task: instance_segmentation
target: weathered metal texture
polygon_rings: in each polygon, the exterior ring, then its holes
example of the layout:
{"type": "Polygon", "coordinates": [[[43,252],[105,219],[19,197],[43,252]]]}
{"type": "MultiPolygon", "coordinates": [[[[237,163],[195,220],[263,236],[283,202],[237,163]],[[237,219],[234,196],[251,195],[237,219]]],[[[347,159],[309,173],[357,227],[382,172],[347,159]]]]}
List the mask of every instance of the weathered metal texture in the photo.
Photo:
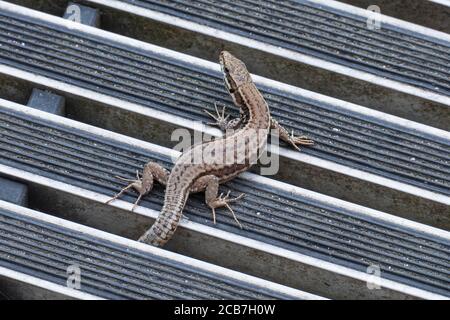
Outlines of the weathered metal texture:
{"type": "MultiPolygon", "coordinates": [[[[201,109],[206,108],[212,111],[213,102],[228,105],[233,111],[229,95],[222,89],[223,81],[220,73],[192,66],[183,61],[176,61],[161,57],[154,53],[139,54],[132,48],[120,48],[113,44],[107,44],[76,34],[63,33],[56,29],[1,15],[0,28],[5,31],[0,36],[0,62],[110,95],[178,116],[205,122],[210,120],[201,109]]],[[[379,119],[371,119],[355,113],[344,112],[297,95],[293,96],[272,88],[261,86],[262,90],[275,117],[289,129],[293,129],[306,134],[316,141],[316,147],[303,149],[305,153],[391,178],[450,196],[450,143],[446,140],[432,139],[422,134],[379,119]]]]}
{"type": "MultiPolygon", "coordinates": [[[[221,49],[232,51],[246,61],[252,72],[287,83],[419,122],[448,130],[450,119],[447,112],[450,101],[448,95],[415,85],[411,86],[385,69],[389,69],[389,65],[383,65],[378,69],[366,65],[366,58],[349,52],[368,49],[373,56],[378,56],[378,62],[391,61],[394,56],[408,60],[409,56],[398,50],[390,58],[384,55],[383,49],[392,49],[392,44],[399,40],[384,36],[384,31],[401,34],[400,46],[405,44],[408,49],[414,50],[416,44],[408,40],[415,39],[448,44],[450,38],[439,33],[384,16],[381,19],[381,30],[370,30],[366,21],[374,21],[366,11],[334,1],[260,1],[250,10],[244,10],[241,5],[248,1],[231,1],[222,4],[229,7],[235,5],[234,9],[243,12],[230,18],[230,12],[224,11],[229,18],[220,23],[221,13],[215,18],[201,18],[194,9],[183,11],[183,3],[189,6],[202,6],[188,1],[173,1],[161,3],[157,1],[144,2],[91,0],[84,2],[99,6],[103,12],[103,29],[156,44],[215,62],[221,49]],[[271,24],[256,20],[266,18],[277,24],[287,26],[278,28],[282,35],[274,38],[271,30],[259,34],[257,29],[271,24]],[[242,24],[259,24],[255,32],[251,28],[241,31],[242,24]],[[265,12],[250,19],[243,19],[248,15],[260,10],[265,12]],[[280,8],[288,18],[276,16],[280,8]],[[340,43],[334,47],[327,38],[340,43]],[[282,9],[287,3],[294,8],[282,9]],[[229,19],[243,20],[233,24],[229,19]],[[309,46],[309,40],[316,41],[315,45],[309,46]],[[176,9],[167,9],[176,2],[176,9]],[[290,10],[295,17],[290,19],[290,10]],[[341,54],[351,56],[344,59],[341,54]],[[278,45],[279,41],[288,45],[278,45]],[[291,31],[290,26],[299,32],[291,31]]],[[[393,67],[405,71],[402,61],[393,67]]],[[[214,10],[211,4],[206,10],[214,10]]],[[[429,56],[432,62],[435,56],[429,56]]]]}
{"type": "Polygon", "coordinates": [[[410,0],[406,2],[402,0],[379,0],[375,1],[371,0],[341,0],[339,1],[365,9],[366,9],[373,5],[377,5],[380,9],[381,13],[393,17],[447,33],[450,33],[450,22],[449,18],[450,14],[450,2],[447,0],[439,0],[435,1],[431,0],[410,0]]]}
{"type": "Polygon", "coordinates": [[[0,209],[0,265],[65,287],[68,277],[68,266],[76,266],[80,269],[81,290],[99,297],[111,299],[293,299],[294,296],[272,290],[228,276],[211,272],[161,256],[110,241],[69,228],[21,215],[13,211],[0,209]]]}
{"type": "MultiPolygon", "coordinates": [[[[236,214],[245,227],[241,230],[230,215],[218,215],[217,228],[231,233],[317,258],[363,272],[372,264],[379,265],[385,278],[433,292],[449,296],[450,245],[449,240],[413,230],[408,227],[367,216],[357,211],[314,200],[309,197],[280,188],[258,184],[242,177],[227,183],[226,187],[237,193],[242,192],[248,194],[242,201],[234,205],[236,214]]],[[[170,168],[171,162],[167,155],[151,153],[138,147],[100,137],[94,134],[41,119],[36,119],[29,115],[5,109],[0,109],[0,163],[32,173],[100,193],[112,195],[124,185],[113,176],[133,177],[137,169],[141,169],[145,162],[152,160],[170,168]]],[[[205,205],[202,195],[193,195],[184,210],[190,220],[204,225],[213,226],[209,210],[205,205]]],[[[162,207],[164,191],[157,186],[143,202],[143,206],[158,210],[162,207]]],[[[133,202],[135,195],[130,193],[123,198],[133,202]]]]}
{"type": "MultiPolygon", "coordinates": [[[[436,76],[435,71],[442,72],[438,78],[448,85],[448,72],[439,68],[449,64],[444,48],[448,49],[449,38],[439,33],[383,16],[381,30],[370,30],[367,26],[368,14],[363,10],[334,1],[317,2],[313,0],[293,1],[178,1],[115,1],[91,0],[80,2],[102,9],[102,28],[117,34],[121,34],[215,62],[221,49],[227,49],[245,61],[253,72],[260,75],[419,122],[448,130],[450,121],[448,110],[450,99],[443,89],[436,86],[429,76],[436,76]],[[422,77],[422,71],[428,73],[422,77]],[[251,19],[246,17],[255,14],[251,19]],[[242,14],[234,14],[234,10],[242,14]]],[[[10,0],[15,3],[60,16],[67,2],[62,0],[44,1],[10,0]]]]}
{"type": "Polygon", "coordinates": [[[308,1],[241,0],[237,1],[226,0],[176,1],[140,0],[136,1],[122,0],[124,2],[161,12],[218,29],[234,33],[266,43],[300,52],[351,67],[445,94],[450,96],[450,58],[448,54],[450,45],[438,39],[424,39],[418,35],[384,26],[381,30],[372,30],[367,27],[367,19],[344,12],[333,11],[308,1]]]}
{"type": "MultiPolygon", "coordinates": [[[[215,65],[156,47],[114,36],[91,28],[87,30],[66,26],[63,20],[38,14],[39,18],[25,16],[18,11],[3,17],[0,27],[6,31],[0,38],[0,62],[19,68],[4,73],[0,78],[2,96],[24,103],[26,94],[35,86],[45,89],[47,85],[66,97],[68,116],[104,128],[168,146],[174,145],[168,139],[173,129],[183,124],[172,122],[168,115],[182,119],[208,121],[202,108],[211,110],[214,102],[226,105],[235,113],[228,94],[224,93],[221,75],[215,65]],[[20,75],[19,70],[27,70],[32,73],[20,75]],[[127,102],[136,104],[132,106],[123,107],[127,102]],[[39,79],[34,74],[48,77],[39,79]],[[50,82],[49,77],[60,82],[50,82]],[[83,89],[91,89],[87,94],[83,89]]],[[[278,178],[293,184],[404,217],[446,229],[450,226],[448,206],[432,197],[424,196],[421,190],[436,193],[437,197],[448,199],[448,174],[449,142],[445,135],[437,137],[412,124],[407,126],[400,124],[401,119],[390,119],[383,114],[374,115],[366,111],[358,111],[359,105],[348,109],[347,103],[320,96],[265,79],[256,81],[270,105],[273,115],[291,130],[310,135],[317,142],[314,148],[304,148],[304,154],[313,159],[297,161],[297,156],[281,157],[281,166],[278,178]],[[406,184],[394,190],[391,183],[382,182],[378,177],[391,179],[406,184]],[[410,185],[420,188],[420,192],[405,192],[410,185]],[[366,172],[375,174],[375,179],[366,181],[366,172]],[[349,176],[348,172],[354,169],[362,170],[355,176],[349,176]],[[316,165],[321,160],[330,161],[329,165],[316,165]],[[334,164],[343,167],[333,169],[334,164]]]]}

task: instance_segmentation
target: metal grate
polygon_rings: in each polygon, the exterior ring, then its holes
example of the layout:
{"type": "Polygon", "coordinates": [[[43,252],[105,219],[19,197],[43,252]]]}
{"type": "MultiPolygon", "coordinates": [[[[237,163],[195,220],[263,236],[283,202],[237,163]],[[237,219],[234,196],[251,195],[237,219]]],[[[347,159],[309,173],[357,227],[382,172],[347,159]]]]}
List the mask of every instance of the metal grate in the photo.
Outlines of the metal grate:
{"type": "Polygon", "coordinates": [[[110,299],[293,299],[294,297],[226,276],[204,270],[163,257],[109,241],[97,237],[21,215],[4,209],[0,209],[0,265],[24,273],[65,286],[67,279],[67,267],[77,265],[81,270],[81,291],[110,299]]]}
{"type": "MultiPolygon", "coordinates": [[[[235,111],[228,96],[223,89],[223,82],[219,73],[151,52],[124,46],[106,39],[102,39],[80,33],[73,34],[62,30],[56,25],[48,25],[43,21],[36,23],[15,17],[0,14],[0,63],[12,66],[95,91],[189,119],[208,121],[201,109],[206,108],[212,109],[213,102],[227,105],[235,111]]],[[[393,123],[338,109],[333,106],[264,86],[260,86],[271,108],[272,114],[289,129],[309,135],[318,143],[312,148],[303,149],[305,153],[422,188],[450,196],[450,142],[444,138],[437,139],[393,123]]]]}
{"type": "Polygon", "coordinates": [[[120,0],[123,2],[164,13],[221,30],[226,31],[276,46],[317,57],[332,62],[392,79],[446,95],[450,95],[450,44],[431,38],[426,39],[407,30],[400,30],[384,24],[380,30],[372,30],[367,27],[367,19],[365,18],[307,1],[251,0],[201,0],[197,1],[179,0],[120,0]]]}
{"type": "MultiPolygon", "coordinates": [[[[383,277],[450,297],[450,241],[380,220],[368,217],[360,213],[323,203],[293,192],[259,184],[240,177],[226,184],[226,188],[238,193],[243,192],[248,195],[234,206],[236,214],[244,226],[244,230],[239,229],[229,215],[219,214],[217,228],[318,258],[365,272],[368,265],[376,264],[381,267],[383,277]]],[[[146,150],[117,141],[112,141],[78,129],[43,120],[18,112],[1,108],[0,113],[0,163],[104,194],[112,195],[123,186],[113,175],[134,177],[136,169],[141,169],[144,163],[150,160],[157,161],[169,168],[171,163],[167,155],[153,154],[146,150]]],[[[184,211],[191,221],[212,226],[210,211],[206,206],[202,195],[192,195],[184,211]]],[[[164,190],[158,185],[141,205],[160,211],[163,200],[164,190]]],[[[124,198],[132,202],[135,195],[131,193],[124,198]]]]}

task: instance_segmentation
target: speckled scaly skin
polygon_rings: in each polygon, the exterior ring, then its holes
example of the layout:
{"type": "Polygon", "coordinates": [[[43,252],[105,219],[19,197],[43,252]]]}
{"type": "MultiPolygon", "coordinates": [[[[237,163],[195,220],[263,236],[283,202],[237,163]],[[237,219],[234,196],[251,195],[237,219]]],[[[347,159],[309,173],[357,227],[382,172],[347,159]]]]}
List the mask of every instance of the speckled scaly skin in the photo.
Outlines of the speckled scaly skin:
{"type": "Polygon", "coordinates": [[[231,179],[248,168],[253,164],[248,161],[239,161],[238,156],[245,155],[245,159],[257,159],[266,146],[270,125],[270,112],[266,102],[252,81],[251,76],[242,62],[227,52],[221,52],[220,61],[224,75],[226,86],[232,96],[235,103],[243,108],[242,113],[245,118],[245,124],[233,133],[222,138],[196,146],[187,151],[178,159],[169,175],[167,182],[164,204],[160,214],[154,224],[139,240],[156,246],[162,246],[171,238],[177,227],[186,201],[190,193],[206,190],[206,202],[210,203],[217,199],[218,184],[231,179]],[[195,152],[200,152],[204,158],[203,163],[192,163],[195,152]],[[232,155],[234,161],[223,161],[223,152],[232,155]],[[262,139],[254,139],[257,131],[262,139]]]}
{"type": "Polygon", "coordinates": [[[241,226],[229,204],[241,198],[243,194],[236,198],[229,198],[229,192],[226,196],[218,195],[219,184],[229,180],[248,169],[254,164],[265,149],[270,128],[275,129],[282,140],[287,142],[297,149],[297,144],[310,145],[312,141],[304,137],[298,137],[291,135],[273,119],[271,118],[268,105],[254,83],[244,63],[225,50],[220,55],[220,63],[224,77],[225,85],[236,106],[240,107],[240,117],[228,122],[223,110],[221,115],[216,107],[217,117],[207,112],[217,121],[216,125],[224,129],[234,129],[223,137],[215,140],[194,146],[182,154],[175,164],[170,173],[157,163],[150,162],[145,165],[141,178],[138,174],[137,180],[121,179],[132,182],[108,202],[116,199],[126,190],[132,188],[140,192],[135,207],[142,197],[152,190],[154,179],[166,186],[164,204],[160,214],[151,228],[140,237],[139,241],[156,246],[162,246],[170,240],[176,230],[182,216],[182,212],[190,193],[205,191],[205,199],[208,206],[212,209],[215,223],[215,208],[227,207],[233,215],[237,223],[241,226]],[[202,161],[192,161],[198,158],[200,154],[202,161]]]}

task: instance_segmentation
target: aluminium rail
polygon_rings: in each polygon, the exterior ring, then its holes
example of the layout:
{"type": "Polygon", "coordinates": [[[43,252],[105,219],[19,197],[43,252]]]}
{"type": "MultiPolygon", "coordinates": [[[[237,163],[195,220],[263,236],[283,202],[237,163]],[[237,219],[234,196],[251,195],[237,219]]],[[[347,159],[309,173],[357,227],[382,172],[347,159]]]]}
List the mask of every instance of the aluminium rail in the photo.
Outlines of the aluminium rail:
{"type": "MultiPolygon", "coordinates": [[[[146,245],[35,211],[0,200],[0,285],[3,277],[32,285],[39,281],[42,288],[72,297],[86,299],[250,299],[322,299],[317,296],[213,265],[164,250],[146,245]],[[78,291],[67,287],[70,266],[74,270],[78,270],[79,284],[78,291]]],[[[14,288],[5,287],[9,292],[14,288]]]]}
{"type": "Polygon", "coordinates": [[[372,12],[336,1],[310,0],[284,1],[272,0],[202,0],[198,1],[178,0],[163,1],[159,0],[89,0],[81,3],[100,7],[104,13],[102,27],[108,30],[215,61],[219,50],[224,47],[242,57],[255,73],[271,78],[420,122],[445,129],[449,128],[450,118],[448,111],[450,104],[450,35],[383,15],[373,16],[372,12]],[[367,25],[374,19],[380,22],[381,30],[375,30],[367,25]]]}
{"type": "MultiPolygon", "coordinates": [[[[88,6],[101,8],[102,14],[102,28],[115,33],[138,39],[209,60],[216,61],[220,50],[227,49],[243,59],[254,73],[324,94],[440,128],[448,129],[450,121],[448,110],[450,98],[426,76],[421,75],[416,65],[429,75],[436,71],[436,63],[443,67],[440,79],[444,86],[448,81],[448,61],[449,35],[383,15],[376,17],[381,23],[382,30],[370,30],[366,24],[373,19],[372,12],[334,1],[312,0],[286,1],[261,1],[257,0],[223,1],[167,1],[149,0],[135,1],[94,0],[77,2],[88,6]],[[233,15],[231,20],[241,20],[237,24],[220,18],[223,14],[230,16],[230,10],[242,13],[233,15]],[[273,38],[273,29],[261,33],[259,28],[273,28],[273,23],[283,26],[274,31],[280,36],[273,38]],[[290,48],[274,45],[273,41],[283,41],[290,44],[290,48]],[[257,24],[255,32],[246,29],[245,24],[257,24]],[[405,83],[417,81],[427,88],[405,83]],[[258,19],[268,19],[270,23],[261,23],[258,19]],[[436,43],[443,44],[440,50],[435,47],[436,43]],[[217,8],[225,5],[223,11],[217,8]],[[250,6],[250,13],[245,10],[250,6]],[[206,9],[210,14],[203,14],[206,9]]],[[[39,1],[23,0],[10,0],[15,3],[59,16],[63,14],[67,4],[66,0],[39,1]]]]}
{"type": "MultiPolygon", "coordinates": [[[[178,231],[168,247],[193,257],[242,270],[256,276],[331,298],[422,298],[433,299],[450,297],[450,234],[444,231],[319,194],[250,173],[245,173],[222,187],[248,196],[232,206],[245,229],[239,229],[231,216],[220,212],[217,225],[213,225],[209,211],[201,194],[191,196],[184,211],[190,221],[182,220],[178,231]],[[380,270],[380,290],[370,290],[367,284],[374,277],[366,272],[368,267],[380,270]]],[[[0,173],[27,183],[30,189],[30,207],[69,219],[135,239],[144,231],[158,214],[164,198],[164,190],[157,186],[142,202],[134,214],[129,211],[136,195],[131,193],[109,205],[103,203],[124,185],[113,175],[132,176],[148,161],[157,161],[169,169],[172,164],[171,157],[178,155],[176,151],[6,101],[0,100],[0,173]]]]}
{"type": "MultiPolygon", "coordinates": [[[[210,121],[201,109],[206,108],[212,110],[214,102],[226,105],[235,112],[228,94],[223,89],[223,81],[218,65],[128,38],[31,10],[0,2],[0,50],[0,96],[14,100],[28,92],[33,85],[56,90],[68,99],[68,116],[95,125],[168,146],[171,130],[177,127],[201,130],[213,135],[221,135],[218,130],[211,128],[198,128],[195,121],[210,121]],[[149,130],[150,125],[157,129],[149,130]]],[[[446,229],[450,229],[450,134],[446,132],[267,79],[254,76],[256,83],[269,103],[273,115],[290,129],[309,135],[317,142],[313,148],[304,148],[302,153],[282,148],[280,178],[293,184],[366,206],[446,229]]]]}
{"type": "Polygon", "coordinates": [[[374,3],[374,1],[368,0],[339,0],[342,2],[365,9],[366,9],[375,4],[378,6],[383,14],[420,25],[443,32],[450,33],[450,22],[448,18],[450,14],[450,0],[410,0],[406,2],[402,0],[379,0],[374,3]]]}
{"type": "Polygon", "coordinates": [[[103,298],[77,290],[49,281],[18,271],[0,266],[0,300],[65,300],[69,299],[90,300],[100,300],[103,298]]]}

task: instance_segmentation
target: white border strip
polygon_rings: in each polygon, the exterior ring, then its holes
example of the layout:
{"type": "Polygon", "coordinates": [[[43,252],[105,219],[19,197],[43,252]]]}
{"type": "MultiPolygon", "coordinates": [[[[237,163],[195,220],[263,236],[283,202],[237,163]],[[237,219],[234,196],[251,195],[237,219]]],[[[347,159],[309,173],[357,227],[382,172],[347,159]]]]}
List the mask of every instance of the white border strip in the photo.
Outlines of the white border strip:
{"type": "MultiPolygon", "coordinates": [[[[251,48],[271,53],[278,56],[317,67],[321,69],[326,69],[338,73],[365,81],[373,83],[380,86],[399,91],[450,106],[450,97],[400,82],[382,77],[362,71],[357,70],[324,60],[272,45],[227,32],[216,29],[158,12],[114,0],[89,0],[90,2],[134,14],[196,32],[251,48]]],[[[412,31],[420,33],[426,36],[433,37],[441,40],[446,39],[450,44],[450,35],[431,29],[420,26],[390,17],[384,15],[380,15],[381,22],[405,29],[412,28],[412,31]]],[[[341,3],[333,1],[327,1],[326,2],[317,1],[320,5],[332,7],[342,10],[346,10],[368,18],[369,11],[365,10],[341,3]]],[[[49,21],[49,17],[44,17],[49,21]]]]}
{"type": "MultiPolygon", "coordinates": [[[[38,85],[42,85],[78,96],[137,113],[166,122],[174,124],[191,129],[198,129],[198,122],[193,121],[179,116],[173,115],[144,106],[87,89],[82,88],[43,76],[37,75],[33,73],[5,65],[0,65],[0,74],[6,74],[16,78],[20,78],[38,85]]],[[[392,123],[394,128],[400,126],[438,138],[448,140],[450,145],[450,132],[419,123],[393,115],[341,100],[303,89],[256,75],[251,75],[256,84],[260,84],[277,90],[332,106],[343,111],[349,111],[383,121],[392,123]]],[[[220,72],[220,65],[201,60],[196,65],[220,72]]],[[[222,132],[218,129],[205,125],[202,129],[203,132],[216,136],[221,136],[222,132]]],[[[183,54],[176,54],[170,55],[164,54],[172,58],[187,61],[188,56],[180,56],[183,54]]]]}
{"type": "MultiPolygon", "coordinates": [[[[441,194],[408,184],[374,174],[349,167],[327,160],[326,160],[302,153],[300,153],[284,148],[280,148],[279,154],[282,156],[312,165],[321,168],[339,173],[361,180],[392,189],[418,197],[426,199],[446,205],[450,205],[450,197],[443,194],[441,194]]],[[[270,146],[271,150],[274,147],[270,146]]]]}
{"type": "MultiPolygon", "coordinates": [[[[22,283],[27,284],[55,292],[62,295],[73,298],[83,300],[104,300],[103,298],[70,288],[62,286],[58,284],[44,280],[22,273],[9,269],[0,266],[0,281],[2,276],[4,277],[15,280],[22,283]]],[[[0,207],[1,205],[3,201],[0,201],[0,207]]]]}
{"type": "Polygon", "coordinates": [[[450,232],[437,228],[393,215],[380,211],[335,198],[302,188],[247,172],[243,172],[240,177],[253,182],[269,186],[307,198],[333,207],[337,207],[367,216],[377,220],[414,230],[423,233],[448,240],[450,240],[450,232]]]}
{"type": "Polygon", "coordinates": [[[207,271],[222,276],[227,277],[269,290],[292,296],[299,299],[309,299],[321,300],[325,298],[311,294],[292,288],[235,271],[172,252],[118,236],[66,220],[62,219],[0,200],[0,207],[6,210],[13,211],[21,215],[36,219],[65,228],[109,241],[128,247],[156,255],[160,257],[207,271]]]}
{"type": "Polygon", "coordinates": [[[423,124],[382,112],[349,102],[341,100],[297,87],[259,76],[253,74],[252,77],[256,83],[291,94],[291,95],[298,96],[332,106],[343,111],[348,111],[383,121],[392,123],[394,128],[400,126],[419,132],[422,132],[440,139],[447,139],[450,145],[450,132],[423,124]]]}

